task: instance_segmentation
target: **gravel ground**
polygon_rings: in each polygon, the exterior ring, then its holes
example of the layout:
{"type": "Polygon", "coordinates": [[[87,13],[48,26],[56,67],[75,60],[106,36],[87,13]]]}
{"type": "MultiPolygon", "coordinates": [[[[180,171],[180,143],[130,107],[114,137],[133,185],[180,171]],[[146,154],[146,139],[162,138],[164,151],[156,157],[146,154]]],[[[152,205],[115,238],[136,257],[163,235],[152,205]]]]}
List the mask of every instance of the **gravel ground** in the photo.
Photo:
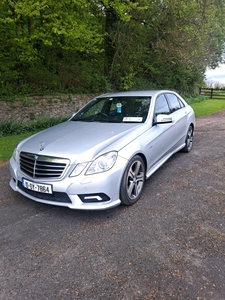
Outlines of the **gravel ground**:
{"type": "Polygon", "coordinates": [[[1,184],[0,205],[0,300],[77,299],[117,299],[129,300],[136,299],[172,299],[221,300],[225,299],[225,131],[225,110],[211,115],[198,118],[194,141],[194,148],[189,154],[177,153],[147,181],[142,198],[132,207],[120,206],[111,210],[95,212],[77,211],[36,203],[12,191],[9,186],[9,177],[8,163],[0,164],[0,180],[1,184]]]}

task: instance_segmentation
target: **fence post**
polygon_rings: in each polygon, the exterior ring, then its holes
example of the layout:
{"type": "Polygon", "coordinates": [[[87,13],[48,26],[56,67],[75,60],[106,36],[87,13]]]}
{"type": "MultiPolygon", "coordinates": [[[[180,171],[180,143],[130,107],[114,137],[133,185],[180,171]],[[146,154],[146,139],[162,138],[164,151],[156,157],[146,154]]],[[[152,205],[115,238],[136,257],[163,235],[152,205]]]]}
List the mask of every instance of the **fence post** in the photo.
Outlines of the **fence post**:
{"type": "Polygon", "coordinates": [[[213,98],[213,88],[211,88],[210,100],[211,99],[213,98]]]}

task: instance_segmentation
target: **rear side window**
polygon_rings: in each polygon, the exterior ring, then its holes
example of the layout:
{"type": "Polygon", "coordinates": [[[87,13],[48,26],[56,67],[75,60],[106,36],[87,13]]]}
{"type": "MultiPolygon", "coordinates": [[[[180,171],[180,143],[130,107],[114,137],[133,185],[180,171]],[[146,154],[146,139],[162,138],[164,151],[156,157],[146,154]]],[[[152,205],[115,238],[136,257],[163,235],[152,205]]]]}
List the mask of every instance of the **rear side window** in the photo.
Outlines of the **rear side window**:
{"type": "Polygon", "coordinates": [[[170,105],[172,113],[173,112],[183,107],[184,107],[184,105],[182,101],[175,95],[170,93],[168,93],[167,95],[166,93],[166,97],[168,98],[170,105]]]}

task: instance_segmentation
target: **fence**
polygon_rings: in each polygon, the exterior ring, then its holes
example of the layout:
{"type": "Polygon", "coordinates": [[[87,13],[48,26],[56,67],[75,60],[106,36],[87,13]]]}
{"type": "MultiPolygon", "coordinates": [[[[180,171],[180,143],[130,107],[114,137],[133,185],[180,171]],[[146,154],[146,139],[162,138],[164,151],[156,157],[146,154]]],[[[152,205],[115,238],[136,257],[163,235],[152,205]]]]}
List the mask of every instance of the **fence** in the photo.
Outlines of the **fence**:
{"type": "Polygon", "coordinates": [[[205,88],[199,88],[199,94],[201,94],[201,95],[209,97],[211,99],[225,100],[225,89],[221,89],[205,88]]]}

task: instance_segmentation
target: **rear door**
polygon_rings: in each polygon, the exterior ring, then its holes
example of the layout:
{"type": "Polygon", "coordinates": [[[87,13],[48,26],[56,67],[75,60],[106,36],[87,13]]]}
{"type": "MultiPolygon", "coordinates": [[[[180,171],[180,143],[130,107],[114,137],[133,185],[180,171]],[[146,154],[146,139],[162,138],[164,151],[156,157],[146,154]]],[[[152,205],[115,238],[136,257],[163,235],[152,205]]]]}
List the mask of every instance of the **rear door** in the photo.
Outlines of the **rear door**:
{"type": "Polygon", "coordinates": [[[169,103],[170,109],[172,113],[171,115],[173,119],[174,126],[176,130],[175,143],[178,146],[184,143],[185,138],[187,133],[187,121],[188,115],[186,106],[183,103],[175,94],[171,93],[166,93],[165,95],[169,103]]]}

